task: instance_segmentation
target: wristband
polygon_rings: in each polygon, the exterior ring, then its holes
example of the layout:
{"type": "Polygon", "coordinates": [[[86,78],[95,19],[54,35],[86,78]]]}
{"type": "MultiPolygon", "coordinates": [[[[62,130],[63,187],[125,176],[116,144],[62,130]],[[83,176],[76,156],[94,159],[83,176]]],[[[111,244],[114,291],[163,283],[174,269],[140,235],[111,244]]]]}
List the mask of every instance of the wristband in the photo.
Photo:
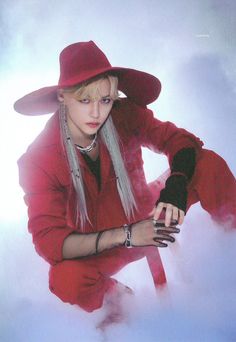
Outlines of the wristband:
{"type": "Polygon", "coordinates": [[[188,180],[188,178],[186,174],[182,172],[171,172],[171,175],[169,176],[183,176],[186,180],[187,182],[188,180]]]}
{"type": "Polygon", "coordinates": [[[123,225],[123,227],[126,235],[126,239],[124,243],[125,247],[128,248],[132,248],[131,237],[131,229],[132,225],[128,225],[127,224],[123,225]]]}

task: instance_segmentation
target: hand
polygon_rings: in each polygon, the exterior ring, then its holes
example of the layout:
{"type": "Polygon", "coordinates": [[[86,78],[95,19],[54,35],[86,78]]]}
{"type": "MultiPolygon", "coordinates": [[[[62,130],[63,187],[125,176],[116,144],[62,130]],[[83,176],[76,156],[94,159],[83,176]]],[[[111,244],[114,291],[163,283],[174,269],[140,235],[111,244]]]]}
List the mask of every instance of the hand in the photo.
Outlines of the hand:
{"type": "Polygon", "coordinates": [[[160,217],[162,212],[165,211],[165,226],[168,227],[171,225],[171,222],[175,222],[180,225],[183,223],[185,215],[184,211],[171,204],[167,203],[159,202],[158,204],[153,210],[150,214],[151,217],[152,215],[154,220],[159,220],[160,217]]]}
{"type": "Polygon", "coordinates": [[[162,224],[162,227],[155,226],[152,219],[148,219],[136,223],[132,225],[132,229],[131,240],[132,246],[137,247],[146,246],[167,247],[168,245],[163,241],[171,242],[173,243],[176,239],[170,234],[179,233],[180,230],[173,225],[169,227],[165,227],[163,221],[158,221],[158,223],[162,224]]]}

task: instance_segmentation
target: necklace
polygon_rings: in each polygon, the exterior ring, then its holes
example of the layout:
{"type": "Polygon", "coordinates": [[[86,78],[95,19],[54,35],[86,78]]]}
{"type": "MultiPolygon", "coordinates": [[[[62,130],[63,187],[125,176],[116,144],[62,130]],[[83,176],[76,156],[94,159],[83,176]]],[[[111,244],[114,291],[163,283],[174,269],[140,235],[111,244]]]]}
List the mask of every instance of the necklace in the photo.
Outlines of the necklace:
{"type": "Polygon", "coordinates": [[[94,149],[97,143],[97,133],[96,133],[94,138],[90,145],[89,145],[85,147],[83,147],[77,144],[75,144],[76,147],[80,152],[85,154],[89,152],[94,149]]]}

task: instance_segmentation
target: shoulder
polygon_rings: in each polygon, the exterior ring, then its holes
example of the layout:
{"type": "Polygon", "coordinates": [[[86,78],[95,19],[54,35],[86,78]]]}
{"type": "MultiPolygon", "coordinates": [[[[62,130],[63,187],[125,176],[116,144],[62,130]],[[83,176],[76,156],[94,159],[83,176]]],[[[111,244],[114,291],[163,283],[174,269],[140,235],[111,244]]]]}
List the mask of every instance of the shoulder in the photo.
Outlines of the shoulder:
{"type": "Polygon", "coordinates": [[[149,111],[149,110],[146,106],[142,106],[138,105],[129,99],[127,98],[119,98],[114,104],[112,111],[113,115],[117,115],[117,113],[120,117],[125,116],[126,118],[129,113],[129,117],[133,118],[132,117],[140,115],[141,113],[145,113],[149,111]]]}
{"type": "Polygon", "coordinates": [[[64,159],[65,159],[61,142],[60,137],[59,122],[58,117],[55,113],[48,121],[45,127],[42,131],[36,138],[29,146],[24,154],[19,158],[18,163],[19,168],[22,169],[32,168],[32,167],[51,172],[56,169],[60,170],[62,162],[65,163],[64,159]]]}
{"type": "Polygon", "coordinates": [[[58,144],[60,141],[60,133],[59,120],[58,113],[55,113],[47,122],[44,128],[40,133],[29,146],[27,150],[28,151],[35,149],[46,147],[47,147],[58,144]]]}
{"type": "Polygon", "coordinates": [[[60,132],[59,125],[59,121],[57,113],[55,113],[47,122],[44,128],[40,133],[28,147],[26,151],[23,155],[19,160],[30,159],[40,159],[44,156],[45,157],[53,153],[57,150],[61,150],[60,132]],[[52,151],[51,153],[49,152],[52,151]]]}
{"type": "Polygon", "coordinates": [[[19,170],[19,178],[21,185],[26,184],[31,187],[36,185],[36,189],[40,186],[44,187],[49,183],[54,186],[67,186],[70,182],[70,173],[66,157],[62,150],[59,154],[57,148],[54,144],[49,146],[41,146],[33,147],[29,149],[19,158],[17,162],[19,170]]]}

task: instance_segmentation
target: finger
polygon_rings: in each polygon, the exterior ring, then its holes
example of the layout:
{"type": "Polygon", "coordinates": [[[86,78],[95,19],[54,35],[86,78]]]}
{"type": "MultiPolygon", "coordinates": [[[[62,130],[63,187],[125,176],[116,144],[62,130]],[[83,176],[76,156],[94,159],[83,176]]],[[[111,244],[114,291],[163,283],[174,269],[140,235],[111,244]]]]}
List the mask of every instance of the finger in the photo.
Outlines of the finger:
{"type": "Polygon", "coordinates": [[[173,243],[175,240],[176,239],[172,236],[167,234],[159,234],[159,232],[156,238],[155,236],[153,240],[155,240],[153,241],[159,240],[157,241],[162,240],[168,241],[173,243]]]}
{"type": "Polygon", "coordinates": [[[149,217],[153,217],[156,209],[156,207],[154,207],[152,211],[148,214],[149,217]]]}
{"type": "Polygon", "coordinates": [[[179,219],[179,209],[175,206],[173,206],[172,220],[175,221],[177,221],[178,223],[179,219]]]}
{"type": "Polygon", "coordinates": [[[179,220],[178,221],[180,225],[182,224],[184,220],[185,214],[183,210],[179,210],[179,220]]]}
{"type": "Polygon", "coordinates": [[[157,220],[153,219],[153,223],[154,227],[158,227],[156,228],[161,227],[165,227],[165,221],[161,219],[157,220]]]}
{"type": "Polygon", "coordinates": [[[155,209],[154,214],[154,220],[158,220],[160,216],[165,204],[163,202],[159,202],[155,209]]]}
{"type": "Polygon", "coordinates": [[[168,227],[170,226],[171,218],[172,220],[173,205],[169,204],[168,203],[166,207],[165,222],[165,226],[168,227]]]}
{"type": "MultiPolygon", "coordinates": [[[[155,219],[152,220],[153,222],[154,227],[164,227],[169,228],[165,226],[165,221],[161,219],[162,220],[158,219],[160,220],[153,220],[155,219]]],[[[168,227],[176,227],[177,224],[178,226],[178,220],[174,220],[172,219],[170,223],[170,226],[168,227]]]]}
{"type": "Polygon", "coordinates": [[[172,219],[170,223],[170,227],[176,227],[174,226],[178,225],[179,221],[178,223],[178,220],[174,220],[172,219]]]}
{"type": "Polygon", "coordinates": [[[169,245],[160,241],[156,240],[155,243],[156,241],[156,247],[166,247],[169,245]]]}
{"type": "Polygon", "coordinates": [[[170,225],[171,230],[170,233],[180,233],[180,229],[175,227],[171,227],[170,225]]]}
{"type": "Polygon", "coordinates": [[[169,226],[171,227],[159,228],[154,228],[154,230],[156,234],[172,234],[179,233],[180,231],[180,229],[175,227],[173,227],[169,226]]]}

